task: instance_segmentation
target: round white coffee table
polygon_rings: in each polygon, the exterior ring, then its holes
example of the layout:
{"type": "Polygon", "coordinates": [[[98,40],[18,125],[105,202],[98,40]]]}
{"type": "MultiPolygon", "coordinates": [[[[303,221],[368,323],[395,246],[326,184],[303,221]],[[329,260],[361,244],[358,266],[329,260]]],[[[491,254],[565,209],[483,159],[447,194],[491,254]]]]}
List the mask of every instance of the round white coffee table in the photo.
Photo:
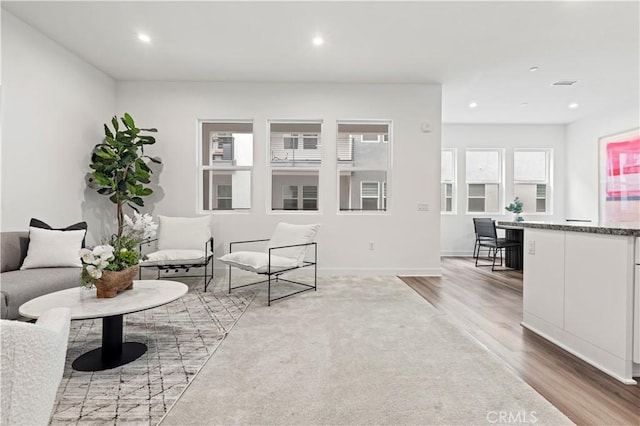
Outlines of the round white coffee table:
{"type": "Polygon", "coordinates": [[[88,290],[80,287],[73,288],[52,293],[38,297],[27,302],[19,307],[19,313],[23,316],[29,318],[37,318],[46,311],[55,307],[67,307],[71,309],[71,320],[103,318],[102,346],[80,356],[74,360],[72,367],[79,371],[99,371],[114,368],[128,363],[138,358],[146,352],[147,347],[144,343],[130,342],[123,342],[123,315],[156,307],[172,302],[187,293],[188,288],[184,283],[162,280],[134,280],[133,290],[125,290],[113,298],[97,298],[95,289],[88,290]]]}

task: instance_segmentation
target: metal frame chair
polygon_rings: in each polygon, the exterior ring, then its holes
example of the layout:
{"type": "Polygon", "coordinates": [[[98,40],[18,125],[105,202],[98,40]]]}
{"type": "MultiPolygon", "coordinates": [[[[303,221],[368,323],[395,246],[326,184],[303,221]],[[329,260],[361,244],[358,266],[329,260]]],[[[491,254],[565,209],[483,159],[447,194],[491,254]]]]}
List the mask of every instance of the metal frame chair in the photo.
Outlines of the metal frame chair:
{"type": "MultiPolygon", "coordinates": [[[[312,290],[317,291],[317,242],[309,242],[309,243],[272,247],[268,248],[267,254],[268,256],[268,263],[267,270],[263,272],[252,271],[257,274],[266,276],[267,279],[252,283],[232,287],[232,265],[228,265],[229,270],[228,279],[229,294],[234,289],[266,283],[268,284],[268,307],[274,301],[282,299],[304,292],[312,290]],[[296,266],[283,269],[280,268],[272,270],[272,256],[279,250],[296,247],[306,247],[313,246],[314,250],[314,254],[313,261],[303,260],[301,264],[296,266]],[[280,275],[298,269],[304,268],[314,266],[314,278],[313,285],[283,278],[280,275]],[[271,298],[271,291],[272,281],[278,282],[281,281],[302,286],[306,288],[275,298],[271,298]]],[[[265,242],[270,241],[270,239],[262,239],[258,240],[252,240],[229,242],[229,253],[233,253],[233,245],[241,244],[265,242]]]]}
{"type": "MultiPolygon", "coordinates": [[[[477,218],[475,217],[473,218],[475,237],[475,241],[474,245],[473,258],[476,259],[479,257],[481,248],[480,244],[480,236],[479,238],[478,233],[477,222],[492,222],[494,219],[487,217],[481,217],[477,218]]],[[[491,248],[487,248],[488,252],[487,257],[491,257],[491,248]]]]}
{"type": "MultiPolygon", "coordinates": [[[[171,275],[171,277],[182,278],[195,278],[204,277],[204,291],[206,292],[209,284],[214,275],[214,240],[212,236],[204,243],[203,260],[199,262],[190,262],[189,260],[166,263],[166,264],[157,263],[148,265],[140,264],[139,271],[139,279],[142,279],[142,268],[157,268],[157,279],[160,279],[161,271],[167,273],[172,270],[177,273],[183,269],[185,275],[171,275]],[[194,269],[197,268],[204,268],[204,273],[201,275],[186,275],[190,269],[194,269]],[[210,264],[210,274],[207,273],[210,264]]],[[[141,242],[140,249],[142,251],[142,245],[151,245],[152,242],[157,241],[157,239],[141,242]]]]}
{"type": "MultiPolygon", "coordinates": [[[[503,266],[503,250],[522,250],[521,243],[517,241],[513,241],[497,237],[497,233],[494,220],[489,221],[480,221],[476,222],[476,227],[477,231],[479,248],[484,247],[490,249],[488,258],[482,258],[485,260],[492,260],[492,264],[479,265],[478,262],[480,256],[476,257],[475,266],[492,266],[492,271],[496,271],[496,257],[499,250],[501,254],[500,261],[500,266],[503,266]],[[491,259],[491,251],[493,251],[493,256],[491,259]]],[[[503,268],[502,270],[515,270],[512,268],[503,268]]]]}

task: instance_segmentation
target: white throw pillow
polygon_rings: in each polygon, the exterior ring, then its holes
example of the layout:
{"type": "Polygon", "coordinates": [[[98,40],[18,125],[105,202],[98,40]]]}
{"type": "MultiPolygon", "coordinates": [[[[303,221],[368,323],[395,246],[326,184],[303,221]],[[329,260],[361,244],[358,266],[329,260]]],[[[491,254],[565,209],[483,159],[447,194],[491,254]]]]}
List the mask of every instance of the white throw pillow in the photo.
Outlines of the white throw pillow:
{"type": "Polygon", "coordinates": [[[176,249],[197,250],[204,251],[205,244],[211,237],[210,220],[210,216],[196,217],[175,217],[159,216],[158,237],[158,250],[172,250],[176,249]]]}
{"type": "MultiPolygon", "coordinates": [[[[269,261],[268,254],[261,252],[238,251],[236,252],[229,253],[219,258],[220,261],[228,265],[236,267],[245,270],[258,273],[265,273],[269,271],[269,261]]],[[[292,268],[300,266],[296,259],[279,256],[271,254],[271,272],[276,272],[280,270],[292,268]]]]}
{"type": "Polygon", "coordinates": [[[59,267],[81,267],[82,265],[79,252],[82,247],[82,242],[86,234],[86,230],[73,230],[67,231],[43,229],[35,227],[29,227],[29,243],[27,255],[20,269],[23,270],[36,268],[59,267]]]}
{"type": "MultiPolygon", "coordinates": [[[[320,224],[300,225],[289,224],[281,222],[277,226],[268,244],[267,248],[300,244],[305,244],[313,242],[314,238],[318,231],[320,224]]],[[[299,247],[293,247],[284,249],[272,250],[272,255],[276,255],[295,259],[300,265],[306,255],[307,249],[312,246],[301,246],[299,247]]]]}
{"type": "MultiPolygon", "coordinates": [[[[177,249],[179,250],[161,250],[148,254],[145,260],[140,264],[143,266],[170,265],[195,264],[201,264],[205,263],[204,250],[177,249]]],[[[207,258],[214,254],[209,251],[207,252],[207,258]]]]}

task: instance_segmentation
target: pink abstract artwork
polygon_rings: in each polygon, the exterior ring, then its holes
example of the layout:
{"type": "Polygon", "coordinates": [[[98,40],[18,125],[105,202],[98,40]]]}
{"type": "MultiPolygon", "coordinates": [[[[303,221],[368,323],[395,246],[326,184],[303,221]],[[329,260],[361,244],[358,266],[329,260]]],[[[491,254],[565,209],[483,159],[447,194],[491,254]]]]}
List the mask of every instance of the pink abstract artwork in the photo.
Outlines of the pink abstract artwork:
{"type": "Polygon", "coordinates": [[[632,131],[601,138],[601,158],[605,161],[602,166],[604,173],[604,195],[600,197],[604,199],[604,208],[602,212],[604,216],[604,222],[640,222],[640,132],[636,129],[632,131]]]}

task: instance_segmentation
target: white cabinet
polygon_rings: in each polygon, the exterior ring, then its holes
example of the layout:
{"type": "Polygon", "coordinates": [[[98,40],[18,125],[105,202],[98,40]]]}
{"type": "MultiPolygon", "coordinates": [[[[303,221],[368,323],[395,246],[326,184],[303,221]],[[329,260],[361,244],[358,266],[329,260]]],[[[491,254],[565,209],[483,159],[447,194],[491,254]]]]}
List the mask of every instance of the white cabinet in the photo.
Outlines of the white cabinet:
{"type": "Polygon", "coordinates": [[[523,325],[625,383],[635,384],[633,360],[638,351],[638,317],[640,313],[640,302],[636,301],[638,291],[634,290],[636,284],[635,237],[560,230],[526,228],[524,234],[524,254],[523,325]]]}
{"type": "Polygon", "coordinates": [[[523,310],[561,329],[564,325],[564,265],[565,261],[564,248],[564,233],[550,230],[527,229],[524,233],[524,263],[523,310]]]}

